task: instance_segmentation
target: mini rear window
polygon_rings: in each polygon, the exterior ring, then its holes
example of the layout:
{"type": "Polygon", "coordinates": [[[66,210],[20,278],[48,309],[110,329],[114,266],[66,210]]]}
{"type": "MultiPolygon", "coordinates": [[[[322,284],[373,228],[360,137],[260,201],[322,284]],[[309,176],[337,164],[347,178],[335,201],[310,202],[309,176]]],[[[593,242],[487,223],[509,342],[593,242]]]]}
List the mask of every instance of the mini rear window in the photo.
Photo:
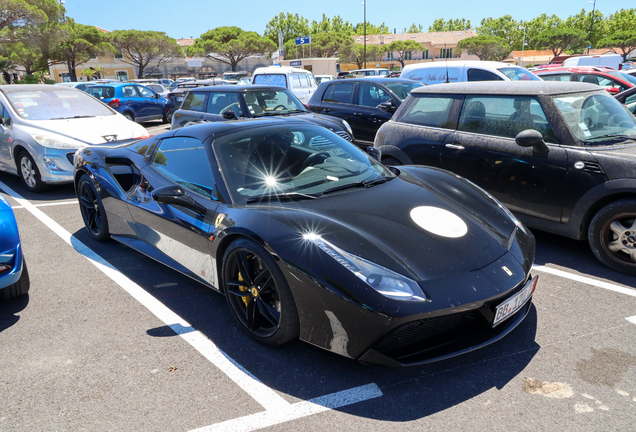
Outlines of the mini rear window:
{"type": "Polygon", "coordinates": [[[454,95],[430,95],[422,96],[418,95],[407,99],[401,107],[399,116],[394,117],[394,121],[422,126],[435,127],[454,130],[456,127],[455,115],[451,115],[453,104],[456,101],[461,101],[464,96],[454,95]]]}

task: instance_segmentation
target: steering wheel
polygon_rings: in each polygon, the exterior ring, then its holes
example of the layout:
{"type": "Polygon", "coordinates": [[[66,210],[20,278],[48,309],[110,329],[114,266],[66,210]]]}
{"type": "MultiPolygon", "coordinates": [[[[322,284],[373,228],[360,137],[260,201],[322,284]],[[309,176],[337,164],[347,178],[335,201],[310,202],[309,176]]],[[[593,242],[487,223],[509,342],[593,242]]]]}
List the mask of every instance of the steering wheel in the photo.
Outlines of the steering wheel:
{"type": "Polygon", "coordinates": [[[281,108],[287,110],[287,107],[284,105],[281,104],[276,106],[272,109],[274,110],[278,110],[276,109],[281,108]]]}
{"type": "Polygon", "coordinates": [[[315,164],[324,162],[325,159],[331,156],[328,152],[324,151],[320,151],[311,154],[306,158],[299,170],[299,172],[301,172],[311,165],[315,165],[315,164]],[[318,162],[321,157],[323,158],[322,161],[318,162]]]}

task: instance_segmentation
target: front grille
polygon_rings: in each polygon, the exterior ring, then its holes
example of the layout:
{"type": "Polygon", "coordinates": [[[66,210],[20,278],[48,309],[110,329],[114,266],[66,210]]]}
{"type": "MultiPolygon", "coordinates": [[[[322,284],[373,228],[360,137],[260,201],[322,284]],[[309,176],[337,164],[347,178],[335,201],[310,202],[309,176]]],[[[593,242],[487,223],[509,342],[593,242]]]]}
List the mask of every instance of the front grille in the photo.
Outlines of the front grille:
{"type": "Polygon", "coordinates": [[[584,165],[583,171],[592,173],[597,174],[604,174],[604,172],[601,167],[600,164],[593,162],[585,162],[584,165]]]}

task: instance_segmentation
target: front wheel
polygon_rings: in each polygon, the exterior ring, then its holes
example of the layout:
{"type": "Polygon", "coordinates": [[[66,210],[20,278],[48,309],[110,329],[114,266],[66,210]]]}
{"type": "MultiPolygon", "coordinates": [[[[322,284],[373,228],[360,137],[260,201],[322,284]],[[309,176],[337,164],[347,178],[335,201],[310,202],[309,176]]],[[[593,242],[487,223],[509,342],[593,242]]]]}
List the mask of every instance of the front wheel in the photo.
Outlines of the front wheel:
{"type": "Polygon", "coordinates": [[[222,267],[223,285],[227,301],[234,316],[251,337],[263,344],[275,346],[297,338],[299,334],[299,321],[297,309],[289,286],[282,273],[269,253],[257,243],[247,239],[239,239],[230,244],[224,255],[222,267]]]}
{"type": "Polygon", "coordinates": [[[47,189],[48,185],[41,180],[41,176],[38,167],[30,154],[25,150],[20,152],[18,158],[19,172],[22,182],[30,192],[40,192],[47,189]]]}
{"type": "Polygon", "coordinates": [[[108,240],[110,236],[107,217],[100,197],[92,181],[88,175],[83,174],[78,182],[77,191],[78,198],[80,205],[81,214],[86,228],[90,235],[96,240],[102,242],[108,240]]]}
{"type": "Polygon", "coordinates": [[[594,254],[605,266],[622,273],[636,275],[636,200],[628,199],[614,202],[601,209],[593,218],[588,231],[588,240],[594,254]]]}

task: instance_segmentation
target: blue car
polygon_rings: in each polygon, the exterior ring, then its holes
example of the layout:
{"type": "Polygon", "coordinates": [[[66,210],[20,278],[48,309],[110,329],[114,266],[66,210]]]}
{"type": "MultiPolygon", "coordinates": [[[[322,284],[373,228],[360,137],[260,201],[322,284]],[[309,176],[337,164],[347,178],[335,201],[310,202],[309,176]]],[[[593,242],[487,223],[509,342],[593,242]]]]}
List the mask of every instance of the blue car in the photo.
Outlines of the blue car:
{"type": "Polygon", "coordinates": [[[156,120],[161,120],[166,124],[168,121],[166,106],[167,100],[149,88],[135,83],[112,83],[92,86],[86,89],[86,92],[105,103],[132,121],[142,122],[156,120]]]}
{"type": "Polygon", "coordinates": [[[30,284],[26,263],[23,256],[19,234],[15,217],[10,205],[2,195],[0,195],[0,299],[7,300],[27,294],[30,284]]]}

